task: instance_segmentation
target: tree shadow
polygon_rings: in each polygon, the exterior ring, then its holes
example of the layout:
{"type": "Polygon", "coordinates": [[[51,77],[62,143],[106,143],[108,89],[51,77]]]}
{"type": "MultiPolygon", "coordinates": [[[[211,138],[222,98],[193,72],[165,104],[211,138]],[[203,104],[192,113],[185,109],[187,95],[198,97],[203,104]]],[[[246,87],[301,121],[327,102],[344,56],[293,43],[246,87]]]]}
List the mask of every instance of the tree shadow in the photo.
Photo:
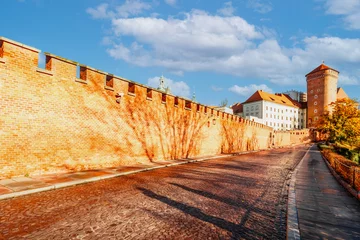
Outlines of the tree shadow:
{"type": "Polygon", "coordinates": [[[157,200],[184,213],[203,221],[214,225],[231,233],[232,234],[231,238],[234,239],[244,238],[249,239],[253,239],[266,238],[266,235],[259,232],[253,230],[245,226],[245,222],[246,223],[250,216],[251,210],[248,210],[244,216],[239,224],[234,223],[221,218],[209,215],[205,213],[198,208],[194,207],[188,205],[172,199],[166,196],[163,196],[152,191],[151,190],[139,187],[138,190],[142,191],[144,195],[157,200]]]}

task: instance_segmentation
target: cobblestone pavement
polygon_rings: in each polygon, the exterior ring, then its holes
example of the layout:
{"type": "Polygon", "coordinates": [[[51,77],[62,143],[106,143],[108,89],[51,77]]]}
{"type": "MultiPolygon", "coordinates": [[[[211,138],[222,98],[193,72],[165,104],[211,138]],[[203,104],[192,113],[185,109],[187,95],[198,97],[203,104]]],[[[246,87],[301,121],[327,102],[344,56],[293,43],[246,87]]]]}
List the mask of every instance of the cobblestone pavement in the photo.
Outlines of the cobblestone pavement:
{"type": "Polygon", "coordinates": [[[306,146],[260,152],[160,169],[87,184],[0,201],[0,239],[285,239],[286,227],[286,183],[289,172],[300,160],[306,152],[306,146]]]}

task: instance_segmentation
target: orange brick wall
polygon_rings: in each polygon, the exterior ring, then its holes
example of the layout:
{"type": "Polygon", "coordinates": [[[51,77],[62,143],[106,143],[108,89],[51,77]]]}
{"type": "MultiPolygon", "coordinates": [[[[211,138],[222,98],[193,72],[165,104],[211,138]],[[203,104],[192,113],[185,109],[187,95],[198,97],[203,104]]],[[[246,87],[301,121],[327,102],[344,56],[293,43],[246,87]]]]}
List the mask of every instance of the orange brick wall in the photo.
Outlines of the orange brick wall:
{"type": "MultiPolygon", "coordinates": [[[[39,50],[4,38],[0,38],[0,155],[0,179],[13,176],[32,175],[135,164],[153,161],[219,154],[248,150],[265,149],[271,146],[272,129],[256,123],[246,121],[236,116],[222,113],[202,105],[197,113],[197,103],[191,102],[190,110],[185,108],[185,99],[179,98],[178,106],[174,106],[174,96],[168,94],[166,103],[161,102],[162,93],[152,88],[152,99],[147,98],[147,87],[139,84],[135,85],[135,94],[128,93],[129,80],[114,76],[113,87],[105,87],[105,78],[110,74],[82,65],[81,79],[76,79],[76,70],[78,63],[46,53],[46,69],[37,68],[39,50]],[[124,97],[118,98],[117,93],[124,93],[124,97]],[[121,99],[118,104],[116,99],[121,99]]],[[[290,139],[291,143],[303,140],[295,138],[290,139]]],[[[283,141],[278,144],[287,144],[283,141]]]]}

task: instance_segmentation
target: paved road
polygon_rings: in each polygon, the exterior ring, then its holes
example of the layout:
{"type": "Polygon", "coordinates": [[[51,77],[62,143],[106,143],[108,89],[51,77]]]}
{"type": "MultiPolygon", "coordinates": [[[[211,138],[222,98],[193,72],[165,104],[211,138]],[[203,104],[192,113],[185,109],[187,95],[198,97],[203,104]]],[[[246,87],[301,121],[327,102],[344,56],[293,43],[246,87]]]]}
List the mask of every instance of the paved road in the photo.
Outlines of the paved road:
{"type": "Polygon", "coordinates": [[[296,203],[298,212],[300,232],[302,239],[360,239],[360,203],[342,187],[332,175],[327,167],[318,150],[316,145],[314,145],[302,162],[296,175],[296,203]]]}
{"type": "Polygon", "coordinates": [[[0,201],[0,239],[192,239],[285,239],[286,225],[286,192],[284,188],[289,172],[305,154],[306,147],[299,147],[262,152],[161,169],[63,189],[35,194],[8,200],[0,201]]]}

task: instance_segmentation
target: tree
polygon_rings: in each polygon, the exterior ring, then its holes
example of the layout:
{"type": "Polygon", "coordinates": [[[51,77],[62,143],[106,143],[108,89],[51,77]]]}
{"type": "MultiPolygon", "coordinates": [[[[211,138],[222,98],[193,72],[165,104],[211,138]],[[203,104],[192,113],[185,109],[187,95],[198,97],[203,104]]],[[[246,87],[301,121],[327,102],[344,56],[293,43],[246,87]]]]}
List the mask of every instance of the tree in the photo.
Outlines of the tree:
{"type": "Polygon", "coordinates": [[[360,111],[358,108],[359,104],[355,100],[344,98],[345,99],[340,99],[335,102],[331,103],[329,107],[334,110],[332,112],[326,111],[321,117],[317,127],[320,132],[326,135],[328,142],[335,142],[343,144],[347,144],[351,146],[355,146],[359,145],[360,139],[360,111]]]}
{"type": "Polygon", "coordinates": [[[226,97],[225,99],[220,102],[219,107],[226,107],[228,105],[228,101],[226,97]]]}

